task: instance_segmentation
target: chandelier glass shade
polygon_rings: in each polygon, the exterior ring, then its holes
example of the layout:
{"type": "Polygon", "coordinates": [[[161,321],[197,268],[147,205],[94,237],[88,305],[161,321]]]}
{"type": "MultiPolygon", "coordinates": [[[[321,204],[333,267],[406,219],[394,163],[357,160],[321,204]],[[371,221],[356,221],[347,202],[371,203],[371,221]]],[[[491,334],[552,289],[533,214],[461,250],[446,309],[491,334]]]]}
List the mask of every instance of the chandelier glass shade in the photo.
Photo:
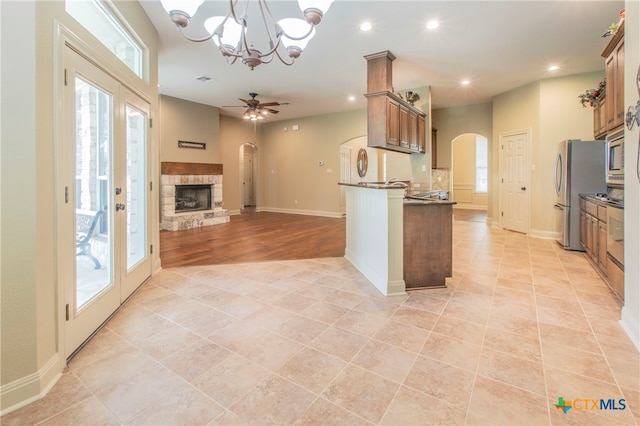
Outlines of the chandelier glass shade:
{"type": "Polygon", "coordinates": [[[298,5],[304,18],[287,18],[276,20],[270,10],[266,0],[253,0],[258,4],[262,22],[268,38],[265,42],[267,46],[261,50],[247,40],[248,26],[248,7],[251,0],[229,0],[229,10],[226,16],[214,16],[207,19],[204,24],[207,35],[200,38],[191,37],[183,31],[188,27],[191,20],[205,0],[161,0],[161,4],[168,14],[172,21],[179,29],[184,37],[193,42],[203,42],[212,40],[229,63],[233,63],[240,58],[244,64],[253,70],[258,65],[271,62],[275,56],[283,63],[287,65],[292,65],[315,34],[315,28],[320,22],[334,0],[298,0],[298,5]]]}

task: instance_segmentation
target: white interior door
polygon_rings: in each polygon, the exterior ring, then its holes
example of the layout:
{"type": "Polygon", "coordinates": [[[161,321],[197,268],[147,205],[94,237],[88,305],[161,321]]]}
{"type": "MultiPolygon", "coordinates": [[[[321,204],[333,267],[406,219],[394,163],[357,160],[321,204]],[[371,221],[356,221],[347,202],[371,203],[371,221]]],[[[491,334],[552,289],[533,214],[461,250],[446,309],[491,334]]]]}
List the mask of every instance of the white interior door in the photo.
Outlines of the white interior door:
{"type": "Polygon", "coordinates": [[[529,199],[528,195],[529,179],[529,157],[528,153],[529,147],[529,137],[528,132],[521,132],[501,136],[501,215],[503,228],[528,234],[529,220],[529,199]]]}
{"type": "Polygon", "coordinates": [[[116,80],[71,49],[67,47],[64,56],[65,82],[62,91],[62,136],[58,149],[58,234],[60,278],[64,284],[65,336],[65,356],[71,355],[117,308],[150,274],[151,267],[148,239],[148,192],[147,150],[149,105],[124,87],[116,80]]]}

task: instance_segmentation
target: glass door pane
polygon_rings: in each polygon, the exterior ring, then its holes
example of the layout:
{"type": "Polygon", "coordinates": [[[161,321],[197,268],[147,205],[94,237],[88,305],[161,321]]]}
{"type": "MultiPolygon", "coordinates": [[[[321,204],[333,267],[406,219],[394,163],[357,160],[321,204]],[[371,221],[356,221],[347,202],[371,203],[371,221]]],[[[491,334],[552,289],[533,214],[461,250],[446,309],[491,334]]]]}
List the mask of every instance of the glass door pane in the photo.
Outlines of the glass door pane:
{"type": "Polygon", "coordinates": [[[146,172],[146,115],[127,104],[126,109],[126,182],[127,228],[127,271],[129,271],[137,264],[147,256],[147,238],[146,226],[147,208],[146,189],[147,185],[146,172]]]}
{"type": "Polygon", "coordinates": [[[89,303],[113,285],[113,225],[110,195],[112,168],[113,120],[113,100],[112,95],[76,76],[75,83],[75,182],[76,190],[75,194],[76,280],[76,311],[80,311],[89,303]]]}

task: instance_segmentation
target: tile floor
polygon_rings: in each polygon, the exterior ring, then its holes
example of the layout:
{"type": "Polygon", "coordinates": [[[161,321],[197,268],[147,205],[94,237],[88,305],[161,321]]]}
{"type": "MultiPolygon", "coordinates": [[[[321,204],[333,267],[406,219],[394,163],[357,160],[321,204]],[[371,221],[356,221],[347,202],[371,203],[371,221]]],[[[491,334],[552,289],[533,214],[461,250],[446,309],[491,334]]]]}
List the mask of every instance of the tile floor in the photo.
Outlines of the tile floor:
{"type": "Polygon", "coordinates": [[[149,281],[71,362],[62,377],[45,398],[1,418],[1,424],[310,424],[321,425],[340,424],[501,424],[637,424],[640,419],[640,355],[618,324],[619,303],[580,253],[562,251],[555,242],[492,229],[481,223],[456,222],[454,228],[454,274],[447,287],[384,298],[343,258],[166,269],[149,281]],[[577,410],[590,402],[580,402],[565,414],[554,406],[562,396],[566,401],[600,399],[625,400],[625,410],[577,410]]]}

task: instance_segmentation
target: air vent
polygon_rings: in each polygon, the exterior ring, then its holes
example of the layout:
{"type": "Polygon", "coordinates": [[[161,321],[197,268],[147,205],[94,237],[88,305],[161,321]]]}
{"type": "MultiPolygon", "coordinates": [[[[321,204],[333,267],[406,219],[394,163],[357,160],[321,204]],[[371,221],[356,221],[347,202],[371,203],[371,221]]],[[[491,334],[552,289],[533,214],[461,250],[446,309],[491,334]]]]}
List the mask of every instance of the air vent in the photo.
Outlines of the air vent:
{"type": "Polygon", "coordinates": [[[209,82],[213,81],[213,78],[206,76],[201,76],[196,79],[202,82],[209,82]]]}

